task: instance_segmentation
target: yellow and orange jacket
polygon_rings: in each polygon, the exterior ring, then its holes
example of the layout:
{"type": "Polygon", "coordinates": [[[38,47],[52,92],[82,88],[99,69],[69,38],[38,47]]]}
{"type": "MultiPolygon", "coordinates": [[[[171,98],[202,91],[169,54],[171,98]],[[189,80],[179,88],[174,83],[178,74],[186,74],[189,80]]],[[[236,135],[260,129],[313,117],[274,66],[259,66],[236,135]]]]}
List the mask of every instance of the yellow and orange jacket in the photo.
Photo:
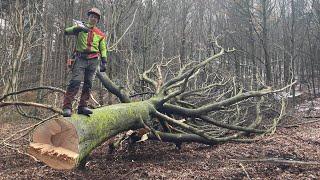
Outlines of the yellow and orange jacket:
{"type": "Polygon", "coordinates": [[[88,24],[85,26],[89,28],[89,32],[85,32],[81,31],[79,32],[76,30],[78,26],[76,25],[65,29],[65,34],[68,35],[75,35],[77,36],[76,45],[76,52],[85,53],[95,53],[101,56],[101,58],[105,58],[107,57],[106,38],[105,34],[98,28],[96,27],[92,27],[88,24]]]}

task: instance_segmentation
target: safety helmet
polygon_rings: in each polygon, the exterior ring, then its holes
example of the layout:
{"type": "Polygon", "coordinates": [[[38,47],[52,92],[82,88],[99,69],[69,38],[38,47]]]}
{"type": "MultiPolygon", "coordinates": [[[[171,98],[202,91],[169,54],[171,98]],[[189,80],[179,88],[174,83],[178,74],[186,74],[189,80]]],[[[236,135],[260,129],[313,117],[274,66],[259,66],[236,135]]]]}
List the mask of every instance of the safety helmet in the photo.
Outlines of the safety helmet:
{"type": "Polygon", "coordinates": [[[99,18],[100,20],[101,16],[101,11],[97,8],[91,8],[87,13],[88,17],[90,14],[96,14],[99,18]]]}

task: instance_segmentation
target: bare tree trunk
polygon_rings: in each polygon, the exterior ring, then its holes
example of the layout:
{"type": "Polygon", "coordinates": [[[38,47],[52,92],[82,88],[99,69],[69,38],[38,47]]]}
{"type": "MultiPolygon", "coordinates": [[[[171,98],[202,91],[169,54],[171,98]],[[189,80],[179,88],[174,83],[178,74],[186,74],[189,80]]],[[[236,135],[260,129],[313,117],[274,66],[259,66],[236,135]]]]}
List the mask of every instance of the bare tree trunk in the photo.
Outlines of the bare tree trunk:
{"type": "MultiPolygon", "coordinates": [[[[41,29],[42,38],[41,54],[40,59],[38,64],[39,72],[38,70],[39,75],[39,79],[38,86],[44,86],[45,69],[45,65],[47,56],[47,50],[48,44],[47,37],[48,39],[47,32],[47,17],[46,0],[43,0],[42,3],[42,11],[40,23],[41,29]]],[[[39,90],[37,93],[37,103],[42,103],[42,90],[39,90]]]]}
{"type": "MultiPolygon", "coordinates": [[[[145,8],[143,20],[143,36],[142,55],[143,57],[142,62],[142,70],[143,72],[147,70],[148,63],[147,62],[151,60],[150,57],[150,40],[152,40],[148,37],[150,37],[151,25],[152,10],[153,6],[152,1],[148,1],[145,8]]],[[[142,92],[145,92],[146,90],[146,85],[144,81],[142,81],[141,84],[142,89],[141,87],[142,92]]],[[[142,98],[144,97],[143,95],[142,98]]]]}
{"type": "MultiPolygon", "coordinates": [[[[292,74],[292,78],[294,82],[296,77],[295,62],[295,12],[296,10],[294,0],[291,0],[291,7],[292,15],[291,13],[292,18],[291,27],[291,52],[290,50],[291,56],[291,60],[292,74]]],[[[292,92],[293,100],[292,102],[294,107],[295,105],[295,85],[292,86],[292,92]]]]}
{"type": "Polygon", "coordinates": [[[268,33],[269,33],[268,25],[267,21],[268,17],[268,12],[269,10],[268,5],[268,1],[270,4],[270,1],[268,0],[261,0],[262,10],[262,43],[264,54],[264,59],[266,75],[266,83],[267,85],[271,85],[272,83],[272,71],[271,67],[272,67],[270,58],[268,33]]]}
{"type": "Polygon", "coordinates": [[[18,77],[21,66],[22,59],[24,55],[25,46],[24,43],[25,34],[24,33],[24,17],[21,13],[22,4],[21,6],[20,1],[21,0],[17,0],[15,3],[15,9],[13,12],[14,19],[15,25],[15,29],[17,34],[17,38],[18,40],[16,45],[17,46],[13,48],[18,50],[12,52],[16,52],[15,53],[13,60],[12,58],[12,63],[10,73],[11,78],[9,80],[4,89],[4,94],[9,94],[7,93],[13,92],[17,90],[18,77]]]}
{"type": "MultiPolygon", "coordinates": [[[[249,54],[252,64],[252,76],[253,82],[256,82],[257,71],[258,67],[256,62],[255,53],[256,50],[255,45],[254,29],[253,25],[254,26],[252,17],[251,17],[249,13],[249,42],[250,56],[249,54]]],[[[250,13],[251,13],[250,7],[254,6],[253,5],[253,2],[250,0],[249,1],[247,5],[247,12],[250,13]]],[[[256,89],[256,84],[254,84],[253,87],[253,89],[256,89]]]]}
{"type": "Polygon", "coordinates": [[[183,2],[185,3],[182,3],[181,26],[181,31],[180,29],[181,38],[180,36],[181,41],[180,50],[179,49],[180,57],[180,67],[182,68],[186,63],[186,37],[187,39],[186,33],[186,29],[188,22],[188,18],[187,18],[189,11],[189,6],[187,2],[183,2]]]}

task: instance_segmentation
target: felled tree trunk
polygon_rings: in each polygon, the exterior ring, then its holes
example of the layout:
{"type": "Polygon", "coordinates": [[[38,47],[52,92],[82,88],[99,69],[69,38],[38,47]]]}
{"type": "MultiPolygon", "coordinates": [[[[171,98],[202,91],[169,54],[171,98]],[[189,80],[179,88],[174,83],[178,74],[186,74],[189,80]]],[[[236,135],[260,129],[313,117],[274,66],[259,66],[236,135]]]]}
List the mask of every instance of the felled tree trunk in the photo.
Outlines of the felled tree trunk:
{"type": "Polygon", "coordinates": [[[32,134],[32,142],[29,147],[28,152],[51,167],[57,169],[72,169],[78,166],[92,150],[111,137],[121,132],[131,129],[136,129],[144,127],[142,120],[146,120],[150,119],[150,113],[153,108],[150,101],[141,101],[143,102],[126,103],[108,106],[93,110],[93,114],[89,117],[87,116],[74,114],[69,118],[64,118],[62,117],[53,119],[38,127],[32,134]]]}
{"type": "MultiPolygon", "coordinates": [[[[220,52],[210,57],[205,60],[195,64],[190,63],[180,70],[177,76],[163,83],[161,79],[162,75],[161,70],[161,64],[153,64],[151,68],[143,73],[142,77],[145,82],[147,82],[154,91],[154,95],[151,99],[144,101],[132,103],[128,95],[122,88],[118,87],[107,77],[98,72],[98,76],[104,86],[111,92],[119,97],[120,101],[126,103],[108,106],[94,110],[94,114],[89,117],[82,115],[74,115],[69,118],[58,118],[48,121],[37,128],[33,133],[32,142],[29,148],[29,153],[53,168],[60,169],[72,169],[83,165],[86,158],[92,150],[111,137],[124,131],[131,129],[145,128],[152,133],[147,133],[147,139],[157,139],[163,141],[174,142],[179,147],[182,142],[197,142],[211,145],[232,140],[237,141],[247,141],[241,137],[250,133],[259,133],[274,132],[279,121],[285,113],[286,104],[284,98],[282,98],[280,115],[272,120],[273,124],[262,129],[258,126],[262,121],[261,108],[264,101],[263,96],[282,91],[292,86],[295,82],[281,89],[274,90],[270,87],[258,90],[245,91],[240,84],[238,87],[234,78],[233,82],[223,77],[218,78],[220,82],[215,83],[202,87],[188,87],[189,81],[199,74],[199,70],[207,64],[221,56],[234,50],[225,50],[216,42],[216,46],[222,48],[220,52]],[[158,131],[148,122],[152,118],[156,118],[160,123],[164,132],[158,131]],[[210,97],[210,102],[201,105],[197,105],[197,101],[202,103],[204,97],[210,97]],[[159,79],[154,80],[148,76],[155,71],[159,79]],[[248,113],[255,105],[255,120],[252,120],[252,113],[248,113]],[[206,95],[198,99],[195,97],[202,94],[206,95]],[[251,98],[253,101],[244,101],[251,98]],[[216,94],[221,91],[223,94],[216,94]],[[242,119],[241,123],[238,122],[242,119]]],[[[1,102],[0,107],[16,104],[21,105],[21,102],[1,102]]],[[[46,107],[55,112],[59,112],[52,107],[46,107]]],[[[22,103],[26,105],[30,105],[30,103],[22,103]]]]}

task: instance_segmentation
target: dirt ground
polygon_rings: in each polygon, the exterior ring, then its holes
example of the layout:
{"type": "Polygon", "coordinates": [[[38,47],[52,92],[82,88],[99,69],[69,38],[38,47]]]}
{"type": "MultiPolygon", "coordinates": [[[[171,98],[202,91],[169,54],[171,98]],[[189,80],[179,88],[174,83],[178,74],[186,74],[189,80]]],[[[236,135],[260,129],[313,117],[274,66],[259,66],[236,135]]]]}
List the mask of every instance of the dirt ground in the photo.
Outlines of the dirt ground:
{"type": "MultiPolygon", "coordinates": [[[[250,143],[240,143],[232,142],[213,146],[209,146],[198,144],[184,144],[181,150],[176,149],[175,145],[168,143],[164,143],[152,141],[148,141],[137,145],[134,150],[130,150],[125,143],[122,148],[112,154],[108,154],[108,146],[105,144],[95,150],[90,157],[85,170],[61,171],[54,170],[47,166],[25,155],[16,152],[7,148],[0,148],[0,179],[320,179],[320,122],[315,118],[301,118],[307,115],[316,116],[320,115],[320,108],[314,108],[311,114],[308,108],[308,104],[303,104],[297,107],[295,114],[285,120],[273,136],[259,137],[258,141],[250,143]],[[288,125],[297,124],[299,125],[288,127],[288,125]]],[[[4,123],[0,123],[0,140],[9,134],[31,124],[31,122],[17,123],[10,122],[4,123]]]]}

